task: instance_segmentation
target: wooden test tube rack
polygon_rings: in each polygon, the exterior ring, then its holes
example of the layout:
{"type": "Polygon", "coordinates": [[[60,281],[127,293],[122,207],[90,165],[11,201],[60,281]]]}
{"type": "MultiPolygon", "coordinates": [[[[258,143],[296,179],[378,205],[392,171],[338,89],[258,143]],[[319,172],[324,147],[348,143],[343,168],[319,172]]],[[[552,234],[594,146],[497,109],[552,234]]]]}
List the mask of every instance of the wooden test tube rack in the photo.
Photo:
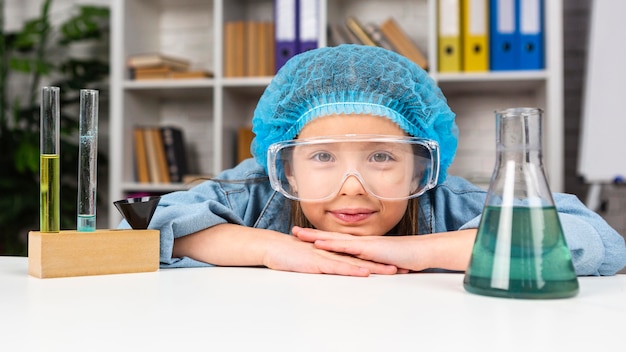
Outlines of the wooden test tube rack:
{"type": "Polygon", "coordinates": [[[29,232],[28,249],[28,271],[29,275],[40,278],[47,278],[98,275],[157,271],[159,267],[159,230],[108,229],[91,232],[80,232],[71,230],[54,233],[44,233],[37,231],[29,232]]]}

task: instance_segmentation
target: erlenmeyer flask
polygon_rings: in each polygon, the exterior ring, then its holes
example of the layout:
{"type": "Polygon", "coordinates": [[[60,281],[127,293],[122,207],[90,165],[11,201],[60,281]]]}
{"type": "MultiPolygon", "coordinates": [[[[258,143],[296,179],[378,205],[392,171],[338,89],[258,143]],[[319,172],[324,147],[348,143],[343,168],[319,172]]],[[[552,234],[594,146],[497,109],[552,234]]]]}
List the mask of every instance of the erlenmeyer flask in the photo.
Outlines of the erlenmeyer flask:
{"type": "Polygon", "coordinates": [[[571,297],[578,293],[578,282],[551,193],[544,172],[542,162],[542,135],[541,126],[542,110],[534,108],[512,108],[496,112],[496,134],[497,158],[471,257],[470,263],[464,278],[464,287],[469,292],[492,296],[534,299],[571,297]]]}

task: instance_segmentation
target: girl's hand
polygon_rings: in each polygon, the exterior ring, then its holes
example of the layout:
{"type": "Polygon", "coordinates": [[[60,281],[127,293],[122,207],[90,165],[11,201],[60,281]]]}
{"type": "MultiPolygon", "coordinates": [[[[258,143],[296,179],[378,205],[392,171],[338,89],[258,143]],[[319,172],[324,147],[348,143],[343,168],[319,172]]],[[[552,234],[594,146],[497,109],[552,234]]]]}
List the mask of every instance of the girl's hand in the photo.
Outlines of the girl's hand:
{"type": "Polygon", "coordinates": [[[347,234],[322,231],[308,228],[294,227],[292,231],[295,236],[303,241],[314,243],[315,247],[321,249],[332,252],[343,253],[372,262],[391,264],[399,268],[399,273],[405,273],[409,271],[408,269],[416,267],[418,260],[416,247],[406,243],[410,236],[396,236],[392,237],[378,236],[355,236],[347,234]]]}
{"type": "Polygon", "coordinates": [[[303,241],[295,237],[282,235],[281,241],[274,241],[273,245],[267,251],[264,257],[263,264],[269,268],[277,270],[290,271],[306,273],[315,273],[345,275],[350,276],[368,276],[371,274],[394,274],[398,271],[395,266],[377,263],[337,253],[330,252],[320,248],[316,248],[314,244],[303,241]]]}
{"type": "Polygon", "coordinates": [[[439,268],[453,270],[465,270],[467,266],[476,231],[475,229],[419,236],[354,236],[346,234],[326,232],[307,228],[294,227],[292,231],[295,236],[303,241],[314,243],[316,248],[339,253],[344,253],[368,261],[393,265],[398,268],[398,272],[419,271],[431,268],[439,268]]]}
{"type": "Polygon", "coordinates": [[[371,274],[395,274],[397,270],[396,266],[377,263],[317,248],[313,243],[303,241],[293,236],[266,229],[259,229],[233,224],[219,224],[192,234],[175,239],[172,257],[178,258],[187,257],[210,264],[222,266],[256,266],[263,265],[271,269],[307,273],[317,273],[359,276],[367,276],[371,274]]]}

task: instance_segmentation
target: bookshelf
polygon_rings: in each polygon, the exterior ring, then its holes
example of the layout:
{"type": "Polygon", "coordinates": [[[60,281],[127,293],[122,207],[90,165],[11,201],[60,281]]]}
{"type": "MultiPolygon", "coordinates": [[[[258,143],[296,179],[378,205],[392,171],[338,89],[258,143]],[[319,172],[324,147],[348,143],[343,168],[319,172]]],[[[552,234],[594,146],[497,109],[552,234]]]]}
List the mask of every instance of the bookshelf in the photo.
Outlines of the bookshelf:
{"type": "MultiPolygon", "coordinates": [[[[110,157],[109,198],[114,201],[134,192],[151,192],[164,193],[187,188],[182,184],[142,184],[135,182],[132,132],[134,126],[172,124],[182,128],[186,139],[191,174],[210,175],[235,165],[237,154],[237,133],[240,127],[249,124],[257,101],[272,77],[224,77],[224,23],[238,20],[273,21],[273,0],[113,0],[112,4],[110,157]],[[188,58],[195,69],[210,70],[215,75],[206,79],[146,80],[130,80],[126,62],[127,56],[147,52],[158,52],[188,58]]],[[[552,191],[563,191],[563,121],[562,0],[545,1],[545,70],[471,73],[438,73],[437,66],[437,0],[319,0],[319,46],[327,45],[327,25],[344,21],[349,14],[364,22],[381,23],[392,16],[427,56],[430,74],[441,87],[457,117],[460,133],[459,151],[449,173],[462,176],[480,185],[487,185],[495,160],[495,141],[494,110],[514,106],[536,106],[544,109],[544,162],[552,191]]],[[[111,203],[109,210],[111,227],[115,227],[121,218],[111,203]]]]}

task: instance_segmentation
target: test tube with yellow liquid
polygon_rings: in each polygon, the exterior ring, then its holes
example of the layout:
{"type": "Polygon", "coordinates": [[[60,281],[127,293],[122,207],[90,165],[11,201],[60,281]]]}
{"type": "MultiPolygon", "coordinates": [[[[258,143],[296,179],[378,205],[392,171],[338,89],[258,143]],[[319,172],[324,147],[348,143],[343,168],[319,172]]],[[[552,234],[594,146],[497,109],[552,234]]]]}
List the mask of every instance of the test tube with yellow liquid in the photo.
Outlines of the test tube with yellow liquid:
{"type": "Polygon", "coordinates": [[[41,93],[40,120],[40,232],[60,232],[60,105],[59,101],[60,89],[57,87],[43,87],[41,93]]]}

